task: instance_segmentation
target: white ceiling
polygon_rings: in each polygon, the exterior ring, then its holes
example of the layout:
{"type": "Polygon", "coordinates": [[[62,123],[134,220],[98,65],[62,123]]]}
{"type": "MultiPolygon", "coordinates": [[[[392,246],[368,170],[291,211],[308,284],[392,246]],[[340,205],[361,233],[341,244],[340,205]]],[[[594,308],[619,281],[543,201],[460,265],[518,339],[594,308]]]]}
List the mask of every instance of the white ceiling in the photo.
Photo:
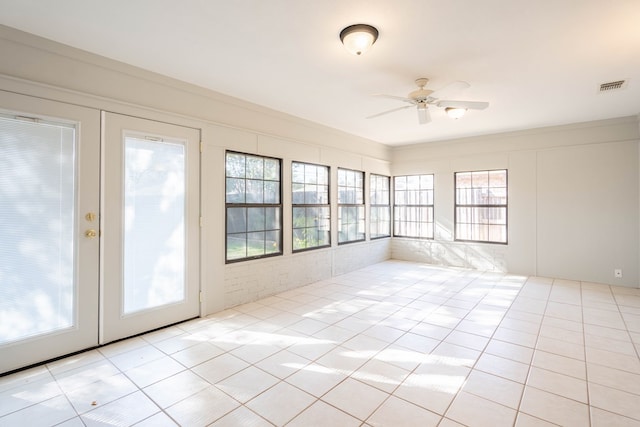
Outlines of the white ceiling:
{"type": "Polygon", "coordinates": [[[317,0],[0,0],[0,23],[15,28],[207,88],[385,144],[396,145],[439,140],[640,114],[640,0],[317,0]],[[413,108],[370,119],[364,117],[404,105],[401,101],[371,96],[380,93],[403,96],[415,89],[414,80],[419,77],[430,77],[429,89],[437,89],[457,80],[467,81],[472,87],[449,95],[449,99],[491,102],[488,110],[471,111],[459,121],[447,118],[442,110],[431,106],[432,124],[419,125],[413,108]],[[339,31],[354,23],[368,23],[378,28],[380,37],[369,53],[359,57],[348,54],[339,41],[339,31]],[[599,94],[599,84],[628,78],[627,89],[599,94]]]}

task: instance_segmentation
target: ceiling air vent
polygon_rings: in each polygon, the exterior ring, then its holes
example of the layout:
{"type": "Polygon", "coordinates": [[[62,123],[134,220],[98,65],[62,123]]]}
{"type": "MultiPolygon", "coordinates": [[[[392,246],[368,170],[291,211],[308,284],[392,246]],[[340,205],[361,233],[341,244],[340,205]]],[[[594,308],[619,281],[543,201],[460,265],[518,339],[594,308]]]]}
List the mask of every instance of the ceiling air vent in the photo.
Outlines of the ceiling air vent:
{"type": "Polygon", "coordinates": [[[625,88],[627,83],[626,80],[620,80],[611,82],[603,83],[602,83],[599,88],[599,92],[603,93],[604,92],[608,92],[625,88]]]}

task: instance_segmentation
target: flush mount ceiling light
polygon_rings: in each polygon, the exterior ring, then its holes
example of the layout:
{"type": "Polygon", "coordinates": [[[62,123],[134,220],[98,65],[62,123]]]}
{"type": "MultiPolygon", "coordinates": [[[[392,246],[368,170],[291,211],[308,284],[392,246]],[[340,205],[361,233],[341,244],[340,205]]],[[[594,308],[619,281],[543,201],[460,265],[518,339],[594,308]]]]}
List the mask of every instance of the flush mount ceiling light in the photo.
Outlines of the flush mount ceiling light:
{"type": "Polygon", "coordinates": [[[456,119],[463,117],[466,112],[466,109],[464,108],[447,107],[445,110],[446,114],[451,118],[456,119]]]}
{"type": "Polygon", "coordinates": [[[352,25],[345,28],[340,32],[340,38],[347,51],[355,55],[360,55],[365,52],[374,44],[378,37],[378,31],[375,27],[365,24],[355,24],[357,25],[352,25]]]}

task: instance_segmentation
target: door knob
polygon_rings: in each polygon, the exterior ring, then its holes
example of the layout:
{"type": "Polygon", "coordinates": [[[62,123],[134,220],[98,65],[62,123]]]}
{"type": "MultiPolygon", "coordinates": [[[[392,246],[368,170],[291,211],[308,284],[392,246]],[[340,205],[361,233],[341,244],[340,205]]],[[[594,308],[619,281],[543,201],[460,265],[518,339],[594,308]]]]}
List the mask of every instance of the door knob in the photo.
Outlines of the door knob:
{"type": "Polygon", "coordinates": [[[91,229],[85,231],[85,237],[92,239],[96,237],[97,236],[97,232],[95,230],[91,229]]]}

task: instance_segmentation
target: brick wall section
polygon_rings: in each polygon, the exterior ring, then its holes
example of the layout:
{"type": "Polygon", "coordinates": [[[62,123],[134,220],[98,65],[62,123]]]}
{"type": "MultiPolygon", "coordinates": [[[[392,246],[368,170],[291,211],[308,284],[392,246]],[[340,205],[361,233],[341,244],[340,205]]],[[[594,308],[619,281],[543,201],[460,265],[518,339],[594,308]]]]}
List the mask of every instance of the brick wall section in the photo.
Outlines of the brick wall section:
{"type": "Polygon", "coordinates": [[[441,241],[398,238],[393,238],[391,245],[391,253],[392,259],[417,262],[454,267],[470,268],[487,271],[507,272],[507,247],[503,245],[485,244],[478,244],[448,241],[441,241]]]}
{"type": "Polygon", "coordinates": [[[391,254],[391,242],[389,238],[345,245],[329,249],[315,250],[289,255],[225,265],[225,308],[229,308],[322,280],[389,259],[391,254]]]}

